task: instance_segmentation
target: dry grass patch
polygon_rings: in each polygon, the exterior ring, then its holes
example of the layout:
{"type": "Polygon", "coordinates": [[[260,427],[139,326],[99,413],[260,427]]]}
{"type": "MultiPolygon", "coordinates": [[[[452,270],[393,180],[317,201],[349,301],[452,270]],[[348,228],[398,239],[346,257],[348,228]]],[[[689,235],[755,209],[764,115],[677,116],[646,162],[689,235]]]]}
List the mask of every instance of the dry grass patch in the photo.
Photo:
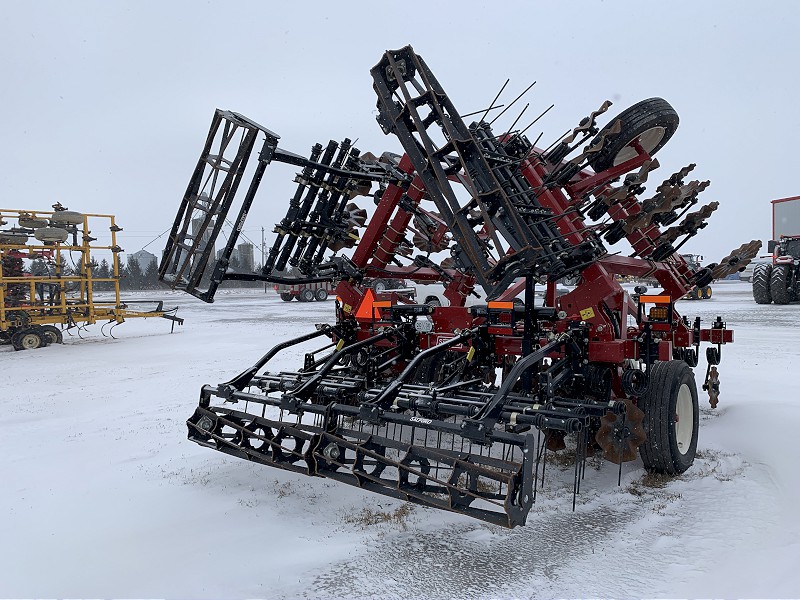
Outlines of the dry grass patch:
{"type": "Polygon", "coordinates": [[[392,511],[375,510],[371,508],[365,508],[357,513],[345,515],[344,521],[350,524],[366,527],[381,525],[386,524],[398,526],[404,530],[407,528],[407,520],[413,511],[413,505],[406,502],[396,509],[392,511]]]}

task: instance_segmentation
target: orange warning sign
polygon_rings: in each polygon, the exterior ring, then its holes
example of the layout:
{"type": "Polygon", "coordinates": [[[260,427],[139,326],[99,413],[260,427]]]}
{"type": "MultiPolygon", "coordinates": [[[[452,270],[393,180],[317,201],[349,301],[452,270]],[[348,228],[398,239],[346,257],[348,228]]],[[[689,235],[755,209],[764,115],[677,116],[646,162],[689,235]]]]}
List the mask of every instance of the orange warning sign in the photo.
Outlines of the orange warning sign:
{"type": "Polygon", "coordinates": [[[391,306],[391,302],[385,301],[376,301],[374,292],[370,289],[367,289],[365,294],[354,315],[356,319],[365,320],[381,319],[380,308],[391,306]]]}

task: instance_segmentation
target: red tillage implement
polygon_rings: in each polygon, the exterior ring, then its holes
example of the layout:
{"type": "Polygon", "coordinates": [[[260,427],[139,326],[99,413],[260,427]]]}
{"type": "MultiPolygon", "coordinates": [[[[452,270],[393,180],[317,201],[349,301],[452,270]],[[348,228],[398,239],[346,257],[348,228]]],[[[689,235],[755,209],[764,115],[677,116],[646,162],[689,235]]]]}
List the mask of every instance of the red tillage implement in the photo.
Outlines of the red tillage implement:
{"type": "Polygon", "coordinates": [[[690,212],[708,182],[684,181],[694,164],[682,169],[657,186],[652,197],[641,199],[648,176],[659,165],[653,156],[675,132],[679,117],[668,103],[658,97],[640,102],[600,129],[594,121],[611,103],[606,103],[546,150],[533,145],[520,129],[495,133],[487,119],[495,104],[468,126],[421,57],[409,47],[386,53],[371,71],[382,130],[400,141],[406,154],[363,155],[347,140],[314,146],[309,159],[278,148],[278,135],[239,114],[218,110],[174,225],[160,268],[162,279],[210,302],[218,285],[227,278],[287,282],[286,269],[293,266],[306,282],[336,282],[335,322],[272,348],[258,363],[225,383],[202,388],[199,406],[187,422],[191,441],[266,465],[330,479],[419,504],[450,510],[509,527],[525,524],[549,450],[575,443],[574,493],[578,493],[587,454],[596,450],[618,465],[640,455],[647,469],[673,475],[687,470],[695,458],[699,410],[694,373],[701,342],[710,343],[705,386],[716,403],[721,347],[734,337],[720,317],[707,328],[678,314],[674,302],[696,287],[745,267],[761,243],[745,244],[718,263],[693,270],[676,251],[703,227],[716,202],[690,212]],[[261,272],[248,274],[232,272],[227,263],[266,167],[273,161],[301,166],[294,195],[261,272]],[[363,283],[375,277],[446,283],[447,308],[415,303],[391,290],[377,295],[363,283]],[[292,372],[263,370],[280,350],[320,338],[326,344],[306,354],[304,364],[292,372]],[[633,300],[616,277],[630,275],[658,280],[662,291],[633,300]],[[628,257],[610,253],[606,247],[626,239],[634,252],[628,257]],[[557,298],[556,281],[578,279],[574,289],[557,298]],[[377,203],[371,219],[355,200],[361,195],[377,203]],[[465,307],[466,297],[482,289],[486,303],[465,307]],[[227,224],[226,247],[217,254],[213,244],[227,224]],[[536,302],[535,288],[544,285],[544,302],[536,302]]]}

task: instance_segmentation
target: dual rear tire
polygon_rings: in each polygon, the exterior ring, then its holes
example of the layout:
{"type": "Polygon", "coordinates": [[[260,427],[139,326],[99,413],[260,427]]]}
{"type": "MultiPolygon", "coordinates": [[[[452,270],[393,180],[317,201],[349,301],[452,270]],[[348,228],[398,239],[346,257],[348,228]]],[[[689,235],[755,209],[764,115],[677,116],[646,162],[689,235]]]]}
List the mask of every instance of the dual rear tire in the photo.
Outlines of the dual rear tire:
{"type": "Polygon", "coordinates": [[[793,300],[792,294],[793,286],[793,274],[791,266],[787,265],[774,265],[770,277],[770,290],[774,304],[787,304],[793,300]]]}
{"type": "Polygon", "coordinates": [[[759,304],[769,304],[773,302],[780,305],[784,305],[798,299],[795,293],[794,268],[790,265],[774,265],[767,263],[755,265],[752,280],[752,291],[755,302],[759,304]]]}
{"type": "Polygon", "coordinates": [[[752,291],[755,302],[759,304],[770,304],[772,301],[771,284],[772,264],[768,263],[759,263],[754,268],[752,278],[752,291]]]}

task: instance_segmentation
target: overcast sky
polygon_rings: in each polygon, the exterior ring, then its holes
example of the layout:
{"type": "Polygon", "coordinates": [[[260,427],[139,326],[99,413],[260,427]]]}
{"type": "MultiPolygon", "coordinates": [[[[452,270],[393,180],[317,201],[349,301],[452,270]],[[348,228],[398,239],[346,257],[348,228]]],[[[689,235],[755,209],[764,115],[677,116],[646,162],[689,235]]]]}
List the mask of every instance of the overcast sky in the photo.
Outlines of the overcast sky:
{"type": "MultiPolygon", "coordinates": [[[[708,227],[684,247],[716,261],[742,242],[771,237],[771,199],[800,195],[795,166],[800,127],[800,97],[796,63],[800,46],[800,2],[611,2],[370,2],[28,1],[0,0],[2,143],[0,147],[0,207],[47,210],[56,200],[77,211],[113,213],[124,228],[120,244],[131,254],[170,227],[203,144],[215,107],[240,112],[281,135],[281,147],[306,155],[314,142],[356,137],[361,151],[401,151],[399,143],[379,131],[369,70],[386,50],[410,44],[423,56],[462,114],[487,106],[507,77],[510,98],[536,79],[538,83],[527,96],[533,116],[555,102],[555,108],[528,135],[548,144],[607,99],[614,101],[608,117],[645,98],[660,96],[670,102],[682,118],[677,134],[658,155],[662,167],[650,176],[657,183],[691,161],[698,165],[691,177],[713,182],[700,200],[721,202],[708,227]]],[[[293,188],[291,166],[271,165],[244,232],[256,241],[283,216],[293,188]]],[[[146,248],[160,256],[164,237],[146,248]]]]}

